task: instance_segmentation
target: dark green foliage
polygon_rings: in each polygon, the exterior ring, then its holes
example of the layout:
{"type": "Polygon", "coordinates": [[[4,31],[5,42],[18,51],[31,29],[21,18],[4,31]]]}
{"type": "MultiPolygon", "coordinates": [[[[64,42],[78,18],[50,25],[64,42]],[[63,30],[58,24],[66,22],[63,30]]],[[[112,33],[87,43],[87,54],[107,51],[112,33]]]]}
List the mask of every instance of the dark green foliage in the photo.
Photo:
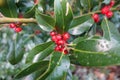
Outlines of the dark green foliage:
{"type": "MultiPolygon", "coordinates": [[[[26,23],[22,25],[23,31],[20,33],[16,33],[9,29],[5,28],[3,24],[0,24],[0,27],[3,28],[0,33],[0,58],[1,62],[3,62],[10,61],[8,62],[15,66],[13,67],[20,68],[13,74],[16,75],[14,79],[18,78],[22,78],[27,76],[29,75],[34,80],[67,80],[68,76],[69,77],[71,78],[68,80],[74,80],[68,75],[68,71],[70,75],[71,74],[69,70],[70,68],[70,64],[76,64],[82,66],[102,66],[119,65],[120,63],[120,35],[119,31],[120,23],[120,17],[119,10],[114,10],[114,15],[112,18],[108,19],[103,15],[101,14],[100,10],[104,5],[108,5],[110,2],[110,0],[39,0],[39,4],[34,4],[33,0],[5,0],[5,5],[0,6],[0,12],[6,17],[13,18],[17,18],[19,13],[23,14],[24,18],[29,19],[33,18],[36,19],[37,23],[26,23]],[[64,32],[68,32],[71,34],[71,38],[68,41],[67,49],[68,49],[69,54],[65,55],[64,56],[64,52],[57,52],[54,50],[55,44],[51,40],[50,35],[50,31],[54,31],[53,30],[57,32],[59,34],[63,34],[64,32]],[[96,24],[92,18],[92,14],[95,14],[93,13],[98,13],[100,17],[100,22],[96,24]],[[28,66],[25,69],[24,66],[28,66]],[[21,64],[20,66],[18,65],[21,64]]],[[[114,5],[112,9],[119,5],[120,1],[116,0],[116,4],[114,5]]],[[[18,23],[17,20],[16,23],[18,23]]]]}

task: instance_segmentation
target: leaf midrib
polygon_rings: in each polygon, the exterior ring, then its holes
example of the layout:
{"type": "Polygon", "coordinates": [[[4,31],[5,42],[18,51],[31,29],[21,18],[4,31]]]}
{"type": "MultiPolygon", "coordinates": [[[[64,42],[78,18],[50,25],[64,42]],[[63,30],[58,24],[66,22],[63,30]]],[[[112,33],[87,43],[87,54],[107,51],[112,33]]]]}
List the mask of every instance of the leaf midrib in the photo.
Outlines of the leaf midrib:
{"type": "MultiPolygon", "coordinates": [[[[37,79],[37,80],[41,79],[45,74],[46,75],[47,72],[51,71],[50,70],[51,64],[51,60],[50,60],[48,68],[45,72],[44,74],[43,72],[43,75],[39,76],[41,77],[37,79]]],[[[59,59],[57,63],[61,63],[59,62],[61,61],[64,54],[62,53],[60,54],[62,54],[59,59]]],[[[54,70],[57,66],[56,64],[54,68],[52,71],[54,71],[54,70]]],[[[54,55],[54,52],[53,53],[54,55]]],[[[52,58],[51,57],[51,59],[52,59],[52,58]]]]}

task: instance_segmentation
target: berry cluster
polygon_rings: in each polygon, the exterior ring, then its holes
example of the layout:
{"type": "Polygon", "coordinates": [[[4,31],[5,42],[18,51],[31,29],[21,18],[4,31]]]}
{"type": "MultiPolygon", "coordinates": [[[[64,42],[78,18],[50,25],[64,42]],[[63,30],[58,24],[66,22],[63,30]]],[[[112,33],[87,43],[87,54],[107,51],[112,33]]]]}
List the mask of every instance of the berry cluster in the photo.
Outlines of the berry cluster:
{"type": "Polygon", "coordinates": [[[57,33],[58,32],[52,31],[51,30],[50,34],[52,41],[54,41],[56,45],[55,50],[56,51],[63,52],[64,54],[68,54],[67,43],[69,42],[67,42],[70,37],[70,34],[67,32],[63,34],[62,35],[57,33]]]}
{"type": "Polygon", "coordinates": [[[14,23],[10,23],[9,26],[10,28],[14,29],[15,33],[16,31],[17,33],[22,31],[22,27],[21,29],[20,24],[14,23]]]}
{"type": "MultiPolygon", "coordinates": [[[[114,0],[110,0],[112,1],[107,5],[106,5],[101,9],[101,13],[107,17],[107,18],[111,18],[113,16],[113,12],[109,9],[115,4],[115,1],[114,0]]],[[[95,13],[95,14],[92,15],[92,17],[97,24],[100,20],[100,19],[99,15],[95,13]]]]}
{"type": "Polygon", "coordinates": [[[105,15],[107,18],[111,18],[113,15],[113,13],[110,9],[115,3],[116,2],[112,0],[109,5],[104,6],[101,10],[101,13],[105,15]]]}

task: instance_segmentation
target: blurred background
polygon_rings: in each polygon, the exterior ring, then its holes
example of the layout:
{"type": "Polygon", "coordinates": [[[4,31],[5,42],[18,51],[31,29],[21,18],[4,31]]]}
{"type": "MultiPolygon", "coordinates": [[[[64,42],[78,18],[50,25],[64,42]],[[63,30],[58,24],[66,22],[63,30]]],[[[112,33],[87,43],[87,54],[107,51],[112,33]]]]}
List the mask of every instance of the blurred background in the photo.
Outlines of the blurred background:
{"type": "MultiPolygon", "coordinates": [[[[37,24],[30,23],[28,24],[22,24],[21,28],[22,26],[23,31],[20,33],[19,34],[14,32],[15,31],[9,28],[9,24],[0,24],[0,80],[13,80],[14,77],[16,73],[18,73],[22,68],[26,66],[25,63],[25,59],[27,55],[27,54],[35,45],[48,41],[50,38],[49,33],[46,32],[41,29],[37,24]],[[22,60],[22,61],[15,65],[11,65],[8,61],[9,56],[13,56],[12,52],[15,50],[17,50],[19,53],[24,54],[22,60]]],[[[73,65],[71,65],[71,69],[73,76],[73,80],[120,80],[120,66],[99,67],[88,67],[73,65]]],[[[34,5],[34,4],[33,0],[16,0],[16,4],[19,9],[18,12],[18,14],[23,14],[30,10],[34,5]]],[[[82,13],[86,13],[87,9],[82,5],[81,6],[80,0],[69,0],[69,1],[71,4],[73,10],[74,16],[82,15],[80,14],[82,13]]],[[[42,6],[44,13],[45,13],[54,17],[53,6],[53,4],[54,0],[43,0],[41,4],[38,6],[42,6]]],[[[117,27],[119,31],[120,29],[120,13],[119,11],[115,11],[117,12],[114,12],[114,16],[110,19],[116,26],[114,27],[117,27]]],[[[107,0],[94,0],[93,4],[95,5],[91,8],[91,11],[94,11],[99,8],[98,7],[101,2],[103,2],[107,3],[107,0]]],[[[102,33],[101,29],[99,29],[100,24],[96,25],[93,26],[97,26],[96,33],[97,35],[101,35],[102,33]]],[[[34,11],[33,9],[33,14],[32,16],[27,15],[27,16],[25,14],[25,17],[31,17],[34,15],[34,11]]],[[[118,0],[116,0],[116,5],[120,3],[120,1],[118,0]]],[[[29,77],[27,77],[23,79],[25,80],[29,80],[29,77]]],[[[0,17],[4,17],[4,15],[0,13],[0,17]]],[[[94,33],[92,32],[88,35],[92,35],[94,33]]],[[[83,36],[81,35],[80,35],[78,36],[83,36]]],[[[75,37],[74,35],[73,38],[75,37]]],[[[20,56],[22,57],[21,54],[20,56]]],[[[69,76],[68,79],[69,80],[69,76]]],[[[102,17],[101,18],[102,20],[102,17]]]]}

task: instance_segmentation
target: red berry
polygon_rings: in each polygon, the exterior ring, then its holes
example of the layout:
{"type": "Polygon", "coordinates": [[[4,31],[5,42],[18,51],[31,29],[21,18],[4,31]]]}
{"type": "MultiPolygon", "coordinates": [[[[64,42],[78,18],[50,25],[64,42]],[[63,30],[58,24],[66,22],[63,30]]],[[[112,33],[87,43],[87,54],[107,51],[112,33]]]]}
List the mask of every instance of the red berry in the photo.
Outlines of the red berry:
{"type": "Polygon", "coordinates": [[[111,11],[109,11],[106,15],[107,18],[111,18],[113,16],[113,12],[111,11]]]}
{"type": "Polygon", "coordinates": [[[101,13],[104,14],[108,13],[110,9],[110,7],[109,6],[105,6],[101,9],[101,13]]]}
{"type": "Polygon", "coordinates": [[[97,23],[100,21],[100,18],[99,18],[94,21],[97,23]]]}
{"type": "Polygon", "coordinates": [[[52,37],[52,41],[57,42],[57,39],[55,35],[53,36],[52,37]]]}
{"type": "Polygon", "coordinates": [[[41,33],[41,31],[39,30],[35,30],[34,34],[35,33],[37,35],[41,33]]]}
{"type": "Polygon", "coordinates": [[[111,1],[109,5],[110,7],[114,6],[115,2],[116,1],[112,0],[111,1]]]}
{"type": "Polygon", "coordinates": [[[64,45],[65,43],[65,41],[63,40],[59,40],[55,43],[59,45],[64,45]]]}
{"type": "Polygon", "coordinates": [[[62,35],[61,34],[57,34],[56,36],[57,40],[61,40],[62,39],[62,35]]]}
{"type": "Polygon", "coordinates": [[[70,34],[67,32],[63,34],[63,40],[65,40],[65,41],[69,39],[70,38],[70,34]]]}
{"type": "Polygon", "coordinates": [[[64,52],[63,50],[64,54],[68,54],[68,50],[64,50],[64,52]]]}
{"type": "Polygon", "coordinates": [[[10,23],[9,27],[11,28],[15,28],[16,26],[16,24],[14,23],[10,23]]]}
{"type": "Polygon", "coordinates": [[[96,23],[98,23],[100,20],[100,18],[98,14],[93,14],[92,18],[93,18],[96,23]]]}
{"type": "Polygon", "coordinates": [[[34,4],[37,5],[39,2],[39,0],[34,0],[34,4]]]}
{"type": "Polygon", "coordinates": [[[15,32],[21,32],[22,30],[22,28],[20,27],[16,27],[15,30],[15,32]]]}
{"type": "Polygon", "coordinates": [[[51,36],[55,36],[57,33],[55,31],[51,31],[50,34],[51,36]]]}
{"type": "Polygon", "coordinates": [[[61,45],[57,45],[55,48],[55,51],[60,51],[61,53],[64,49],[65,48],[61,45]]]}
{"type": "Polygon", "coordinates": [[[66,46],[62,46],[61,44],[61,47],[59,51],[62,52],[63,52],[63,51],[65,47],[66,46]]]}
{"type": "Polygon", "coordinates": [[[60,51],[60,47],[58,46],[56,46],[54,50],[56,51],[60,51]]]}

